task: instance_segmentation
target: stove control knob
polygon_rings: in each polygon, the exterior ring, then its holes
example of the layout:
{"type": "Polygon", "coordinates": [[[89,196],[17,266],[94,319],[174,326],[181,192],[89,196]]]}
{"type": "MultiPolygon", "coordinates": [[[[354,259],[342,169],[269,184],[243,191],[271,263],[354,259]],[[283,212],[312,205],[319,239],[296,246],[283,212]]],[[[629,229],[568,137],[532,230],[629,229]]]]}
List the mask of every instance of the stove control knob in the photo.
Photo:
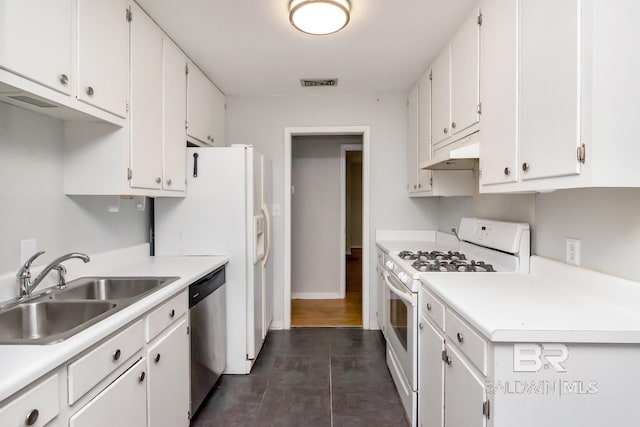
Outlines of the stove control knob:
{"type": "Polygon", "coordinates": [[[410,282],[410,278],[406,273],[402,272],[400,272],[398,276],[400,279],[404,284],[408,284],[410,282]]]}
{"type": "Polygon", "coordinates": [[[391,270],[393,270],[394,266],[393,262],[391,261],[387,261],[386,263],[386,267],[391,270]]]}

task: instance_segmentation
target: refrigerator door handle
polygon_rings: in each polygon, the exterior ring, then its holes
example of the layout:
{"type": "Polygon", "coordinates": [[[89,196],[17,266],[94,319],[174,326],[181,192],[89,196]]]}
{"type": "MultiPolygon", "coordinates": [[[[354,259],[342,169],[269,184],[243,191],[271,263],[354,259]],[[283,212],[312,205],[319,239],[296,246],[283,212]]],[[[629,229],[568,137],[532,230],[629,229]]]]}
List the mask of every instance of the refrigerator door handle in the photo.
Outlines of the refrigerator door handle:
{"type": "Polygon", "coordinates": [[[194,161],[193,172],[193,176],[195,179],[198,175],[198,153],[194,153],[193,155],[194,161]]]}
{"type": "Polygon", "coordinates": [[[271,245],[271,218],[268,207],[265,203],[262,203],[262,211],[264,215],[266,222],[266,246],[264,255],[262,261],[265,266],[270,255],[271,245]]]}

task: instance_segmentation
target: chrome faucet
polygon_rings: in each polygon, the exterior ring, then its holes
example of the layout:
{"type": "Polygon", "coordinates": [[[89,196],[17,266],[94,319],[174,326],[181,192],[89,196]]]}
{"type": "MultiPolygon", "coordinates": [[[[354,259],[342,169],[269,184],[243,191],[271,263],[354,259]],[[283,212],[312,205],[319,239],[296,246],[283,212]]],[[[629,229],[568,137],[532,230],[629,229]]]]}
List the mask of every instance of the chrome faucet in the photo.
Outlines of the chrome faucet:
{"type": "Polygon", "coordinates": [[[81,253],[68,253],[57,258],[47,265],[39,275],[31,282],[31,265],[36,258],[45,253],[44,251],[40,251],[31,256],[18,271],[16,275],[16,280],[19,286],[20,292],[20,298],[22,298],[30,296],[32,291],[38,286],[51,270],[56,270],[58,273],[58,283],[56,287],[60,289],[66,286],[65,276],[66,272],[66,268],[61,263],[67,260],[74,258],[80,259],[86,263],[90,261],[89,256],[81,253]]]}

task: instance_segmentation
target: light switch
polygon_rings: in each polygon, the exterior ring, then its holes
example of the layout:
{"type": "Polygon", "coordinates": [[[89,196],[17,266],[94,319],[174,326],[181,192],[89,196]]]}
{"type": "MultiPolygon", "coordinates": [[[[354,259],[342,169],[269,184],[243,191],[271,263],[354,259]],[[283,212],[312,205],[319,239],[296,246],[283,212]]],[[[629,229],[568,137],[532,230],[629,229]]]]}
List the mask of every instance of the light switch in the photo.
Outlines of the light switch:
{"type": "Polygon", "coordinates": [[[21,240],[20,245],[20,265],[23,265],[31,256],[37,252],[37,239],[33,238],[29,239],[21,240]]]}

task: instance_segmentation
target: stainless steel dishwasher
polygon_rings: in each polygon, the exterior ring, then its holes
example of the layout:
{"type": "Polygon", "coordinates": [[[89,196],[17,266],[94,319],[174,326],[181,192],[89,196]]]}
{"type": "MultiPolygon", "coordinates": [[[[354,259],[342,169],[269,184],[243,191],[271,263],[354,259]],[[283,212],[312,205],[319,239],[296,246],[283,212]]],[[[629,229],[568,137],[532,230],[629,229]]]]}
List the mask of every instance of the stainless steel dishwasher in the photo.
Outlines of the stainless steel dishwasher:
{"type": "Polygon", "coordinates": [[[225,266],[222,266],[206,276],[190,285],[189,289],[190,307],[191,349],[191,415],[193,416],[220,376],[224,371],[226,364],[226,313],[225,266]]]}

